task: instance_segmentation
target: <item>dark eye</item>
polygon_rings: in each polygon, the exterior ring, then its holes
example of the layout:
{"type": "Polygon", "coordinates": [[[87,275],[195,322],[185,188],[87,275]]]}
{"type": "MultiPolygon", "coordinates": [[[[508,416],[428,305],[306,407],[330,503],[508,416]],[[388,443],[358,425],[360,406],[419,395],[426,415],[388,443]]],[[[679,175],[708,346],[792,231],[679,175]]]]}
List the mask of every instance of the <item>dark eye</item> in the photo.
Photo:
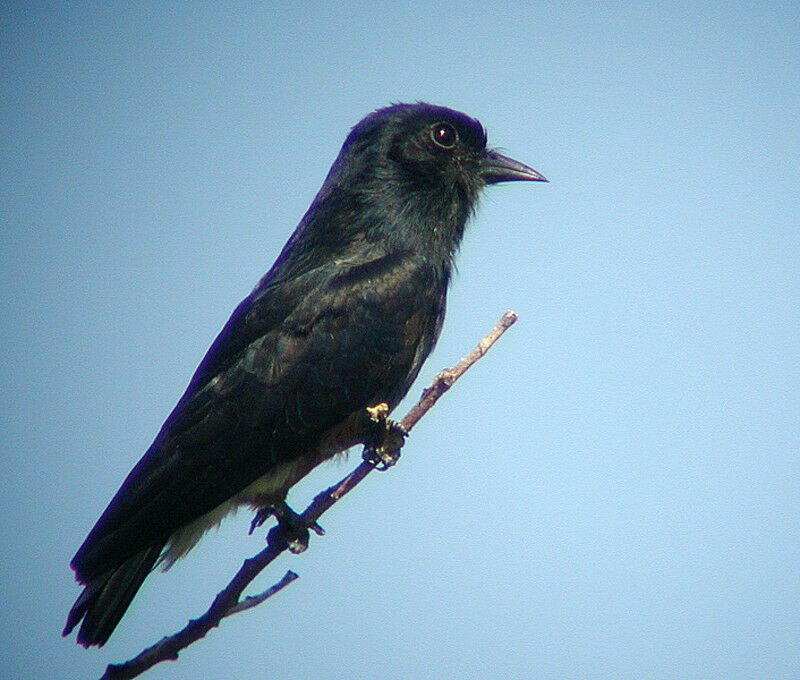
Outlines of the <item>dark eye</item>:
{"type": "Polygon", "coordinates": [[[431,137],[434,143],[438,146],[445,149],[452,149],[456,144],[458,140],[458,136],[452,125],[445,123],[438,123],[431,128],[431,137]]]}

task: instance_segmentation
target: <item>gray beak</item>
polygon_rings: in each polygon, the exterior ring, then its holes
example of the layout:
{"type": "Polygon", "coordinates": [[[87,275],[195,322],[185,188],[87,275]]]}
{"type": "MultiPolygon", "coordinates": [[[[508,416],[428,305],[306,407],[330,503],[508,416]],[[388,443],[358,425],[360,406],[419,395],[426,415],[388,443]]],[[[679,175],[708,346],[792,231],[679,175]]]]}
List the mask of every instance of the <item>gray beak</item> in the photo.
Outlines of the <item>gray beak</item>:
{"type": "Polygon", "coordinates": [[[491,184],[508,181],[548,181],[543,175],[525,164],[503,155],[489,148],[485,153],[481,164],[480,173],[486,184],[491,184]]]}

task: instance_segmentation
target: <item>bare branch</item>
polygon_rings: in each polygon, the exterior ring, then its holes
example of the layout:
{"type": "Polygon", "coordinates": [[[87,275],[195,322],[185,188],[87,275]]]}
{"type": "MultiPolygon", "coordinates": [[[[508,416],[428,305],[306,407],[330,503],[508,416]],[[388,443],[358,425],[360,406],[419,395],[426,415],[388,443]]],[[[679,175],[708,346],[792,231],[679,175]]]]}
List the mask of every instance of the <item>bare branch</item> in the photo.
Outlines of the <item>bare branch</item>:
{"type": "Polygon", "coordinates": [[[237,604],[230,608],[223,616],[226,617],[254,607],[260,604],[267,599],[275,594],[284,587],[299,577],[295,572],[289,570],[280,581],[261,593],[256,595],[246,597],[237,604]]]}
{"type": "Polygon", "coordinates": [[[450,389],[454,382],[487,352],[491,347],[518,319],[518,315],[509,309],[498,321],[490,332],[476,346],[472,351],[461,359],[454,367],[440,371],[435,377],[430,386],[423,391],[423,395],[399,423],[408,431],[417,423],[446,391],[450,389]]]}
{"type": "MultiPolygon", "coordinates": [[[[177,659],[180,651],[204,636],[226,617],[253,608],[299,577],[291,570],[277,583],[262,593],[240,599],[245,588],[276,558],[288,547],[277,527],[269,531],[267,547],[254,556],[246,560],[225,588],[218,593],[208,610],[198,618],[190,620],[182,630],[164,638],[123,664],[109,664],[100,680],[127,680],[136,677],[161,661],[177,659]]],[[[500,319],[489,334],[482,339],[475,348],[454,366],[439,372],[417,402],[399,423],[406,431],[410,431],[416,424],[461,375],[480,359],[499,338],[517,319],[517,314],[509,310],[500,319]]],[[[302,523],[309,526],[364,479],[375,467],[373,463],[364,461],[342,480],[316,496],[300,517],[302,523]]]]}

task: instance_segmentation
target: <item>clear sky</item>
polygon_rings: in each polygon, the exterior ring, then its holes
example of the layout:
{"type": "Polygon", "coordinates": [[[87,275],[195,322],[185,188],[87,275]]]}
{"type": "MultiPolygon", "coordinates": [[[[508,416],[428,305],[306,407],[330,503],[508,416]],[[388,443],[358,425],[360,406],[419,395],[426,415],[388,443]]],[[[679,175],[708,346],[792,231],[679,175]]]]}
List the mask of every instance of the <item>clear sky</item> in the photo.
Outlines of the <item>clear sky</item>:
{"type": "MultiPolygon", "coordinates": [[[[291,567],[302,577],[269,603],[232,619],[181,656],[144,677],[295,680],[304,678],[773,679],[800,678],[800,273],[800,5],[796,3],[348,3],[178,4],[144,3],[58,4],[3,3],[0,13],[0,239],[2,427],[0,677],[89,679],[200,614],[244,558],[261,549],[264,535],[246,537],[247,513],[238,515],[171,571],[150,577],[106,648],[87,651],[59,635],[77,593],[68,561],[132,466],[146,449],[229,313],[269,266],[317,191],[349,128],[369,111],[390,102],[424,100],[463,110],[484,122],[491,142],[545,174],[552,183],[492,187],[467,232],[442,338],[411,394],[468,350],[508,307],[521,320],[415,430],[396,469],[373,477],[324,518],[327,531],[303,556],[284,558],[256,582],[266,588],[291,567]]],[[[349,468],[332,463],[289,497],[298,508],[349,468]]]]}

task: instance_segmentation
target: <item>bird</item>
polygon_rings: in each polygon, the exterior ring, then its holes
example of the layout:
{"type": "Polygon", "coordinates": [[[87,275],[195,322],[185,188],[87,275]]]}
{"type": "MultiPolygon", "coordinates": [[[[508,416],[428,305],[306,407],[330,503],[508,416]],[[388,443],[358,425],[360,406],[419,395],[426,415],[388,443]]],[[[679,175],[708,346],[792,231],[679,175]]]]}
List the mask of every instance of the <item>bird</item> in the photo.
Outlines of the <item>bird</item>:
{"type": "Polygon", "coordinates": [[[486,185],[512,181],[548,181],[538,171],[487,146],[487,134],[478,120],[450,108],[420,102],[393,104],[371,112],[350,130],[317,195],[267,273],[236,308],[195,371],[185,391],[139,462],[135,465],[69,563],[83,589],[69,612],[63,636],[80,624],[76,641],[86,647],[106,644],[145,579],[157,566],[167,569],[235,508],[245,505],[257,511],[283,506],[288,490],[320,463],[375,436],[368,409],[380,403],[390,412],[407,393],[440,335],[455,257],[466,226],[486,185]]]}

